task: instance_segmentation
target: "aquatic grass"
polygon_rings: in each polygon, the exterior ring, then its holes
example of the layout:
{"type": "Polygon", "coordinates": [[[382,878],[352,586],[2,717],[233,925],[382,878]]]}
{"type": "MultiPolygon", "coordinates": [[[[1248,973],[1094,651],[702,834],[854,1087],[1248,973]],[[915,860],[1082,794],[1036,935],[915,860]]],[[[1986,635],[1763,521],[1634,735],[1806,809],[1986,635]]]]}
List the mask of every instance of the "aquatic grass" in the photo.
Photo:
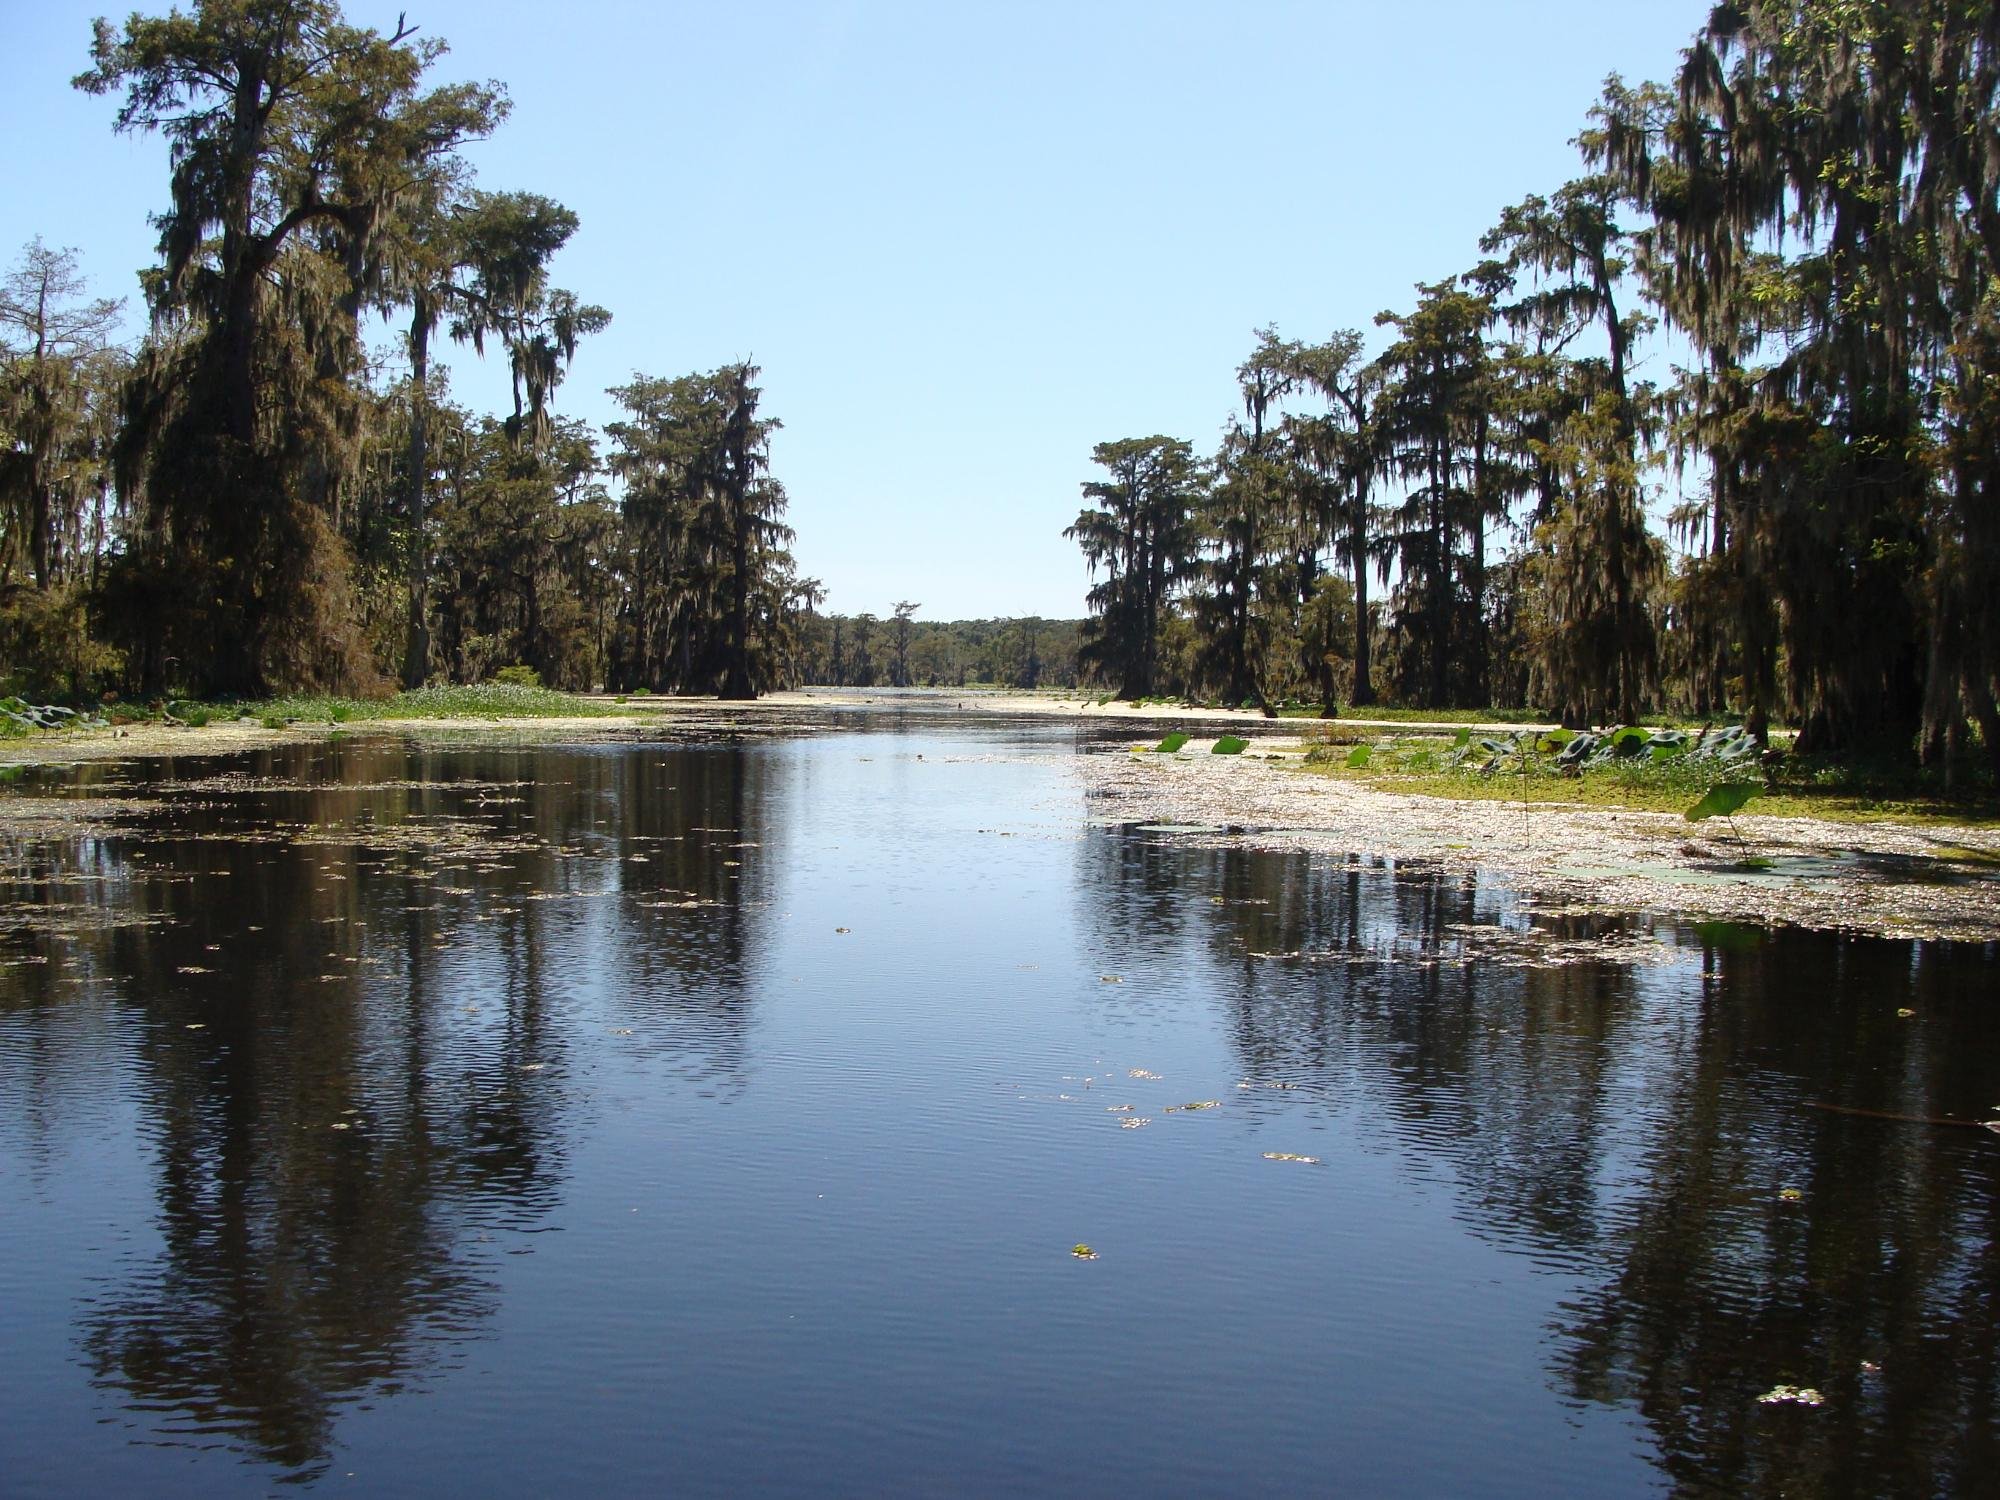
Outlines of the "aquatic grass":
{"type": "Polygon", "coordinates": [[[261,723],[345,724],[357,721],[614,717],[619,711],[615,703],[521,684],[488,683],[484,684],[437,686],[402,692],[380,699],[356,699],[319,696],[290,696],[256,705],[261,723]]]}
{"type": "MultiPolygon", "coordinates": [[[[1678,769],[1665,774],[1657,767],[1617,767],[1568,777],[1544,773],[1480,775],[1476,770],[1438,768],[1435,755],[1413,757],[1399,764],[1376,754],[1366,767],[1348,767],[1343,759],[1307,762],[1303,772],[1366,782],[1386,790],[1464,801],[1491,801],[1680,814],[1707,788],[1678,769]]],[[[1953,826],[2000,826],[2000,802],[1989,796],[1961,799],[1912,792],[1899,796],[1857,792],[1824,785],[1803,786],[1782,778],[1758,800],[1756,812],[1763,817],[1808,818],[1855,823],[1888,822],[1953,826]]]]}
{"type": "Polygon", "coordinates": [[[1935,773],[1863,760],[1849,763],[1782,757],[1771,764],[1719,762],[1681,749],[1657,756],[1658,745],[1639,737],[1563,761],[1581,738],[1558,730],[1535,738],[1484,739],[1454,735],[1384,735],[1360,742],[1335,740],[1309,748],[1303,766],[1309,773],[1365,781],[1387,789],[1456,800],[1537,803],[1682,814],[1720,785],[1756,786],[1758,815],[1863,822],[1889,821],[1965,825],[2000,825],[2000,798],[1989,781],[1975,780],[1948,791],[1935,773]]]}

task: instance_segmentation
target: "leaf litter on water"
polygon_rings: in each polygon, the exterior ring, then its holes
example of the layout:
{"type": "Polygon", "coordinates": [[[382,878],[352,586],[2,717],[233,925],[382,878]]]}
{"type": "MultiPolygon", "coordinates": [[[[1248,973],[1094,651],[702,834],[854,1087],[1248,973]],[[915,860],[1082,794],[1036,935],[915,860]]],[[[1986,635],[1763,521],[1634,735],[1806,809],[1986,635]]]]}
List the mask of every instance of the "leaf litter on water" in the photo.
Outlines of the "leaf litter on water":
{"type": "Polygon", "coordinates": [[[1781,1383],[1768,1392],[1756,1398],[1759,1404],[1789,1404],[1813,1407],[1824,1406],[1825,1398],[1817,1389],[1797,1387],[1781,1383]]]}

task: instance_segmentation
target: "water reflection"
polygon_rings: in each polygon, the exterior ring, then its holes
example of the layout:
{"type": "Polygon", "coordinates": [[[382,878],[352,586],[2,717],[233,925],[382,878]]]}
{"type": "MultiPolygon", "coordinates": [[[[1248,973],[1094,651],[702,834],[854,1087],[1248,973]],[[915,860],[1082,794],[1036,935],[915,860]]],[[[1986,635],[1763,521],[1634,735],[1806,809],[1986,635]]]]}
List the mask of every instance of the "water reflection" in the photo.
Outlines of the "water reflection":
{"type": "Polygon", "coordinates": [[[2000,1034],[1989,960],[1948,946],[1825,940],[1781,932],[1763,944],[1706,949],[1704,979],[1687,1025],[1645,1059],[1662,1126],[1648,1132],[1627,1190],[1602,1228],[1602,1277],[1565,1318],[1560,1372],[1570,1388],[1589,1399],[1635,1401],[1656,1435],[1665,1468],[1685,1489],[1753,1495],[1816,1493],[1973,1494],[2000,1472],[1996,1364],[2000,1268],[1994,1139],[1978,1127],[1918,1121],[1991,1117],[2000,1034]],[[1780,1383],[1820,1391],[1826,1410],[1758,1399],[1780,1383]]]}
{"type": "Polygon", "coordinates": [[[1999,1471],[2000,1145],[1977,1122],[2000,1114],[2000,1031],[1990,950],[1730,928],[1654,932],[1640,919],[1540,917],[1472,877],[1374,862],[1244,852],[1125,829],[1086,842],[1084,885],[1101,889],[1095,938],[1126,958],[1191,945],[1203,948],[1247,1087],[1304,1090],[1365,1119],[1425,1174],[1447,1169],[1467,1228],[1580,1280],[1552,1333],[1551,1381],[1570,1399],[1638,1408],[1675,1489],[1692,1494],[1972,1493],[1999,1471]],[[1763,1399],[1783,1385],[1811,1392],[1824,1403],[1763,1399]]]}
{"type": "Polygon", "coordinates": [[[122,1438],[247,1455],[245,1486],[343,1472],[354,1449],[401,1464],[413,1429],[451,1409],[409,1482],[447,1488],[478,1457],[528,1487],[534,1464],[678,1474],[692,1491],[858,1489],[882,1474],[964,1489],[969,1445],[1028,1490],[1093,1489],[1107,1432],[1126,1444],[1131,1488],[1216,1491],[1252,1472],[1294,1491],[1335,1470],[1380,1489],[1433,1453],[1441,1398],[1542,1424],[1510,1470],[1482,1450],[1448,1458],[1499,1494],[1630,1488],[1634,1446],[1682,1493],[1970,1492],[2000,1466],[1995,1413],[1997,1137],[1964,1122],[2000,1113],[1993,952],[1535,911],[1487,879],[1382,861],[1207,846],[1183,835],[1055,821],[1065,746],[986,731],[969,746],[923,739],[445,750],[372,739],[102,774],[45,793],[112,800],[68,832],[21,842],[0,874],[0,1165],[15,1214],[0,1251],[71,1247],[87,1270],[44,1286],[0,1262],[0,1288],[71,1342],[41,1359],[86,1370],[122,1438]],[[1531,1309],[1483,1350],[1449,1321],[1482,1299],[1531,1309]],[[1221,1099],[1128,1133],[1121,1104],[1221,1099]],[[581,1459],[565,1449],[581,1409],[616,1413],[581,1459]],[[450,1402],[484,1374],[512,1389],[474,1414],[450,1402]],[[1758,1401],[1779,1385],[1814,1389],[1824,1406],[1758,1401]],[[102,1237],[58,1222],[79,1208],[114,1227],[102,1237]],[[172,796],[119,806],[171,769],[172,796]],[[1107,1253],[1084,1268],[1067,1251],[1085,1233],[1107,1253]],[[363,1410],[404,1412],[359,1442],[363,1410]],[[1455,1381],[1482,1358],[1511,1382],[1455,1381]],[[1273,1147],[1324,1165],[1269,1167],[1273,1147]],[[1032,1422],[1032,1453],[1000,1450],[1032,1422]]]}
{"type": "Polygon", "coordinates": [[[366,741],[176,769],[179,794],[134,822],[21,849],[0,900],[37,918],[6,935],[11,966],[0,970],[0,1102],[25,1161],[49,1165],[66,1103],[91,1092],[79,1074],[114,1069],[149,1155],[157,1249],[128,1256],[76,1316],[87,1364],[152,1442],[231,1440],[304,1478],[325,1468],[340,1406],[397,1392],[453,1362],[498,1305],[498,1256],[522,1253],[556,1226],[581,1088],[574,1064],[579,1039],[609,1032],[672,1053],[679,1067],[704,1078],[741,1079],[757,925],[772,901],[765,777],[744,746],[649,753],[431,752],[366,741]]]}

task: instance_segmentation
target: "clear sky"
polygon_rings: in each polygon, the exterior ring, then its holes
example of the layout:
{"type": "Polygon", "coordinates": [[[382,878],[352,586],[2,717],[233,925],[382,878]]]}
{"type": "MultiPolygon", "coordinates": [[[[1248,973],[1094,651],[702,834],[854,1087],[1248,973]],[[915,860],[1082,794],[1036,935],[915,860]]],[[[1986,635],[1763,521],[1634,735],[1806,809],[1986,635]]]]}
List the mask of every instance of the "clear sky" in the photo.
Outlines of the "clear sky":
{"type": "MultiPolygon", "coordinates": [[[[613,311],[614,325],[581,350],[557,408],[601,423],[616,414],[603,390],[638,371],[667,376],[751,356],[764,368],[765,409],[782,420],[773,469],[789,488],[801,570],[827,583],[831,610],[886,612],[896,599],[921,600],[923,618],[1082,614],[1086,571],[1060,530],[1075,518],[1096,441],[1165,432],[1211,448],[1234,402],[1233,373],[1262,323],[1310,339],[1410,304],[1412,284],[1465,270],[1500,208],[1580,170],[1569,144],[1606,74],[1664,78],[1709,8],[1705,0],[1411,0],[1395,5],[1188,0],[1063,4],[864,0],[686,5],[635,0],[346,0],[349,20],[387,30],[398,12],[453,47],[433,77],[500,78],[515,102],[511,121],[472,153],[483,187],[543,191],[578,211],[583,227],[556,264],[556,281],[613,311]]],[[[7,86],[0,94],[0,255],[9,263],[31,236],[79,249],[96,294],[133,296],[167,190],[164,145],[111,134],[114,101],[74,92],[95,14],[130,9],[66,0],[0,0],[7,86]]],[[[454,358],[457,397],[483,410],[503,404],[504,368],[454,358]]]]}

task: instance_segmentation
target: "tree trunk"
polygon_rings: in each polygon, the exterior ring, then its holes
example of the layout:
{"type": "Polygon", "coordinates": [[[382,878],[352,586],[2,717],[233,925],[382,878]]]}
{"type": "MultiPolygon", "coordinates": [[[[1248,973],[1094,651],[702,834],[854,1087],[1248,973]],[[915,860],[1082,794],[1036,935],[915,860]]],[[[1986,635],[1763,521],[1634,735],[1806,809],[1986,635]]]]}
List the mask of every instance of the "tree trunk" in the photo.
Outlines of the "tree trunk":
{"type": "Polygon", "coordinates": [[[1351,698],[1354,706],[1369,706],[1376,702],[1371,673],[1372,621],[1369,607],[1365,523],[1357,522],[1351,532],[1351,544],[1356,618],[1355,628],[1354,680],[1351,698]]]}
{"type": "Polygon", "coordinates": [[[37,475],[30,487],[30,556],[32,571],[37,589],[46,591],[51,585],[51,506],[47,487],[37,475]]]}
{"type": "Polygon", "coordinates": [[[1472,546],[1469,573],[1469,587],[1472,621],[1472,660],[1469,686],[1471,699],[1477,706],[1486,706],[1490,700],[1490,648],[1484,605],[1486,574],[1485,559],[1487,488],[1487,459],[1489,414],[1483,407],[1478,416],[1473,459],[1473,501],[1471,519],[1472,546]]]}
{"type": "Polygon", "coordinates": [[[745,513],[746,497],[738,496],[736,506],[728,618],[727,663],[725,677],[719,696],[729,700],[750,700],[757,696],[750,674],[747,647],[749,521],[745,513]]]}
{"type": "Polygon", "coordinates": [[[428,346],[430,331],[428,308],[419,307],[410,332],[412,399],[411,428],[406,458],[409,490],[409,519],[412,535],[409,587],[409,618],[402,674],[403,687],[413,690],[423,686],[428,677],[430,638],[428,627],[428,545],[426,533],[428,458],[428,346]]]}
{"type": "Polygon", "coordinates": [[[1442,707],[1447,695],[1447,637],[1450,539],[1446,529],[1444,514],[1444,482],[1439,439],[1432,442],[1429,458],[1429,527],[1432,552],[1429,607],[1430,627],[1430,676],[1429,707],[1442,707]]]}

